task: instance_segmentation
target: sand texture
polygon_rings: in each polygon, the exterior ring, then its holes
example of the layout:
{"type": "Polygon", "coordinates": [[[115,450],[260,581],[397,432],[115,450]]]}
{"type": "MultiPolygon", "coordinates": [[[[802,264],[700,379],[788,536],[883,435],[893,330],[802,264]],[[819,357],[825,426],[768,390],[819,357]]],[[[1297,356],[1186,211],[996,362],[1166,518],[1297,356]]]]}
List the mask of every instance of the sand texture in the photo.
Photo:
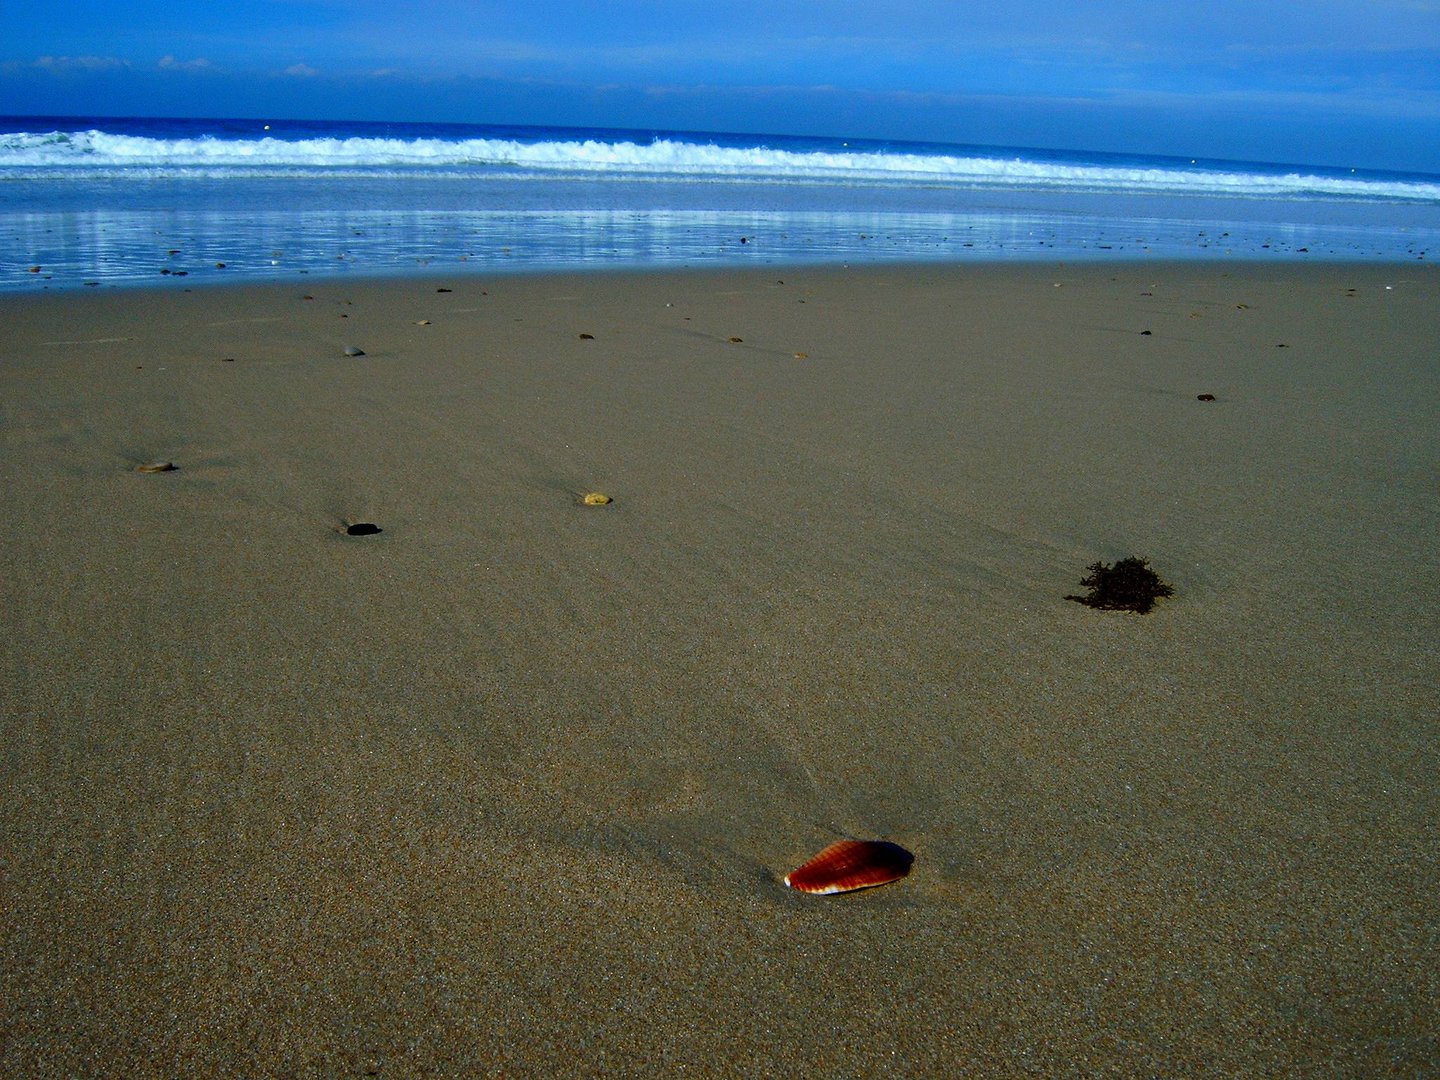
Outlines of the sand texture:
{"type": "Polygon", "coordinates": [[[1112,265],[359,281],[0,298],[0,697],[0,1076],[67,1076],[1432,1076],[1440,1074],[1440,424],[1440,274],[1426,267],[1112,265]],[[890,839],[915,853],[905,880],[843,897],[801,896],[783,875],[841,837],[890,839]],[[1068,602],[1091,563],[1144,556],[1175,592],[1143,617],[1068,602]]]}

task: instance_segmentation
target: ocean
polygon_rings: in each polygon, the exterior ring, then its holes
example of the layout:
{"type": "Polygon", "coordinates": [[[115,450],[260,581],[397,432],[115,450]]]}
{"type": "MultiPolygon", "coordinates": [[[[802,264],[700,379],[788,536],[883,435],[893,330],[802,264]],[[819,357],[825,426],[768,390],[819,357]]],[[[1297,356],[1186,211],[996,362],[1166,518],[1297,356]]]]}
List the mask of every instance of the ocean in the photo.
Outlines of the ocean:
{"type": "Polygon", "coordinates": [[[1281,164],[839,138],[536,127],[241,120],[0,117],[0,290],[206,283],[335,276],[633,268],[1043,260],[1157,259],[1415,261],[1440,256],[1440,176],[1281,164]]]}

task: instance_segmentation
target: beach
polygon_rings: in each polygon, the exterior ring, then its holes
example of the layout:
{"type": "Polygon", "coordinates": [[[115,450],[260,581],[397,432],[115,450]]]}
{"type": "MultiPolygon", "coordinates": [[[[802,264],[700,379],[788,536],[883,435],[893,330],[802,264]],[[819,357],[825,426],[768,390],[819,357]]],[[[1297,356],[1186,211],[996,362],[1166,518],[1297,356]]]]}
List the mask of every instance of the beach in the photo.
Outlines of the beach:
{"type": "Polygon", "coordinates": [[[1131,262],[401,278],[0,295],[3,739],[0,743],[0,1074],[8,1076],[780,1076],[1419,1076],[1440,1073],[1440,838],[1436,583],[1440,276],[1431,265],[1131,262]],[[785,888],[784,874],[842,837],[890,839],[915,854],[909,877],[862,893],[816,898],[785,888]],[[1143,616],[1072,602],[1091,564],[1144,557],[1175,592],[1143,616]]]}

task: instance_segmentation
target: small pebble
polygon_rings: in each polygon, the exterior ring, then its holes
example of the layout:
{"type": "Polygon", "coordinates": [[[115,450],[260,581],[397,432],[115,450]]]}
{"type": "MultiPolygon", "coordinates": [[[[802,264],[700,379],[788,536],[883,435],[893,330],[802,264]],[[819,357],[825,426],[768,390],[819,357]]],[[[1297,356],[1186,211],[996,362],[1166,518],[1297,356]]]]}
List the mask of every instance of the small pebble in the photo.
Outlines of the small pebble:
{"type": "Polygon", "coordinates": [[[357,357],[366,355],[362,349],[352,345],[344,348],[344,355],[352,357],[357,357]]]}
{"type": "Polygon", "coordinates": [[[614,500],[609,496],[599,492],[590,492],[584,494],[581,499],[582,504],[589,506],[601,506],[609,504],[614,500]]]}
{"type": "Polygon", "coordinates": [[[365,536],[378,534],[383,531],[378,525],[371,523],[350,523],[345,526],[344,531],[346,535],[353,536],[365,536]]]}
{"type": "Polygon", "coordinates": [[[1207,393],[1203,393],[1196,396],[1198,401],[1205,402],[1212,402],[1216,400],[1215,395],[1207,393]]]}
{"type": "Polygon", "coordinates": [[[136,470],[137,472],[149,474],[174,471],[178,468],[170,461],[157,461],[139,465],[136,470]]]}
{"type": "Polygon", "coordinates": [[[578,333],[578,339],[583,340],[594,340],[594,335],[587,333],[578,333]]]}

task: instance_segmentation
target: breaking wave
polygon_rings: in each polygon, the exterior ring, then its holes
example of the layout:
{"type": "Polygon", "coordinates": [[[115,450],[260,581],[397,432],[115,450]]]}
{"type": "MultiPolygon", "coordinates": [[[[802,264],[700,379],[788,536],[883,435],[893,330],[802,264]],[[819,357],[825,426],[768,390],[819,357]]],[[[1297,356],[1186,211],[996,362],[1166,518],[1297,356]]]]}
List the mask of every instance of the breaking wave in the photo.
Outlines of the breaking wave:
{"type": "Polygon", "coordinates": [[[561,178],[567,173],[592,179],[707,181],[1037,189],[1099,193],[1182,195],[1233,198],[1309,198],[1440,203],[1440,182],[1381,175],[1336,175],[1315,171],[1191,165],[1169,159],[1149,159],[1140,164],[1048,159],[1042,156],[899,149],[851,149],[840,143],[824,148],[773,145],[731,146],[659,136],[650,141],[602,138],[546,139],[389,137],[237,138],[221,137],[161,138],[83,130],[0,134],[0,177],[56,179],[69,175],[239,177],[359,176],[561,178]]]}

